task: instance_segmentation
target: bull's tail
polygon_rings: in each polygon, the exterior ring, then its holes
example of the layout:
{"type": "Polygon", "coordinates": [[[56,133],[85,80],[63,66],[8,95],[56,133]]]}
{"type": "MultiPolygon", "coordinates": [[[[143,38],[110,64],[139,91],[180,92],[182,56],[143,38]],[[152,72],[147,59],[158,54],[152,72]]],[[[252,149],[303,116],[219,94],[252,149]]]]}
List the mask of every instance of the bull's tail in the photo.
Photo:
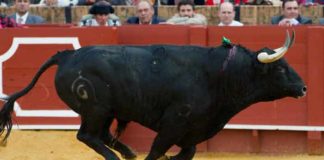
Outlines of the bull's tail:
{"type": "Polygon", "coordinates": [[[10,134],[12,127],[12,119],[11,115],[13,111],[14,107],[14,104],[17,99],[23,96],[29,92],[35,85],[38,80],[42,74],[44,72],[50,67],[56,64],[59,64],[60,61],[69,55],[70,55],[71,52],[67,51],[62,51],[64,52],[60,52],[53,56],[44,63],[40,68],[32,80],[28,85],[28,86],[23,89],[20,91],[15,93],[10,96],[3,98],[4,101],[6,101],[0,111],[0,137],[5,131],[6,128],[7,130],[5,136],[2,141],[2,144],[6,144],[5,143],[10,134]]]}

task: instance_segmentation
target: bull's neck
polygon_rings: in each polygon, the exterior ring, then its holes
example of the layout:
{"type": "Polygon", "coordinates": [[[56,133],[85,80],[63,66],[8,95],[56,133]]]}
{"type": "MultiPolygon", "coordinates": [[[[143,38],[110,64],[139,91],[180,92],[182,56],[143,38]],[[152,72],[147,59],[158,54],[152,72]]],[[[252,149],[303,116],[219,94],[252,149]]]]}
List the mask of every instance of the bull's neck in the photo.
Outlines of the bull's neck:
{"type": "Polygon", "coordinates": [[[253,56],[242,49],[238,46],[234,46],[231,48],[221,49],[216,51],[218,55],[222,55],[224,57],[216,56],[211,58],[214,58],[209,61],[216,62],[211,65],[212,69],[209,70],[210,80],[209,79],[210,88],[212,88],[213,95],[215,96],[215,105],[218,106],[227,107],[231,108],[234,114],[242,110],[252,104],[259,101],[262,94],[257,88],[259,84],[254,79],[253,56]]]}
{"type": "Polygon", "coordinates": [[[227,67],[229,62],[233,59],[234,59],[235,56],[237,52],[237,48],[238,47],[234,46],[229,50],[229,52],[227,56],[222,65],[222,67],[220,71],[220,72],[224,72],[225,71],[227,67]]]}

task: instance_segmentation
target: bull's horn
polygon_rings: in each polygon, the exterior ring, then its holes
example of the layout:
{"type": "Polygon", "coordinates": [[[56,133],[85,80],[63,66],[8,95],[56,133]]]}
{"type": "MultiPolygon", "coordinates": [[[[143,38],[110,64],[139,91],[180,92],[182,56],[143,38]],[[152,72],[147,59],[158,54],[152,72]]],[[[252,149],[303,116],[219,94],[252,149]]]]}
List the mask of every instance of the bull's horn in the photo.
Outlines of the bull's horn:
{"type": "Polygon", "coordinates": [[[257,57],[260,62],[265,63],[270,63],[275,61],[279,59],[284,56],[284,55],[288,50],[288,48],[290,48],[294,42],[295,37],[295,33],[294,30],[292,36],[290,39],[289,32],[287,31],[285,43],[284,43],[283,47],[277,48],[278,49],[274,49],[275,53],[270,55],[267,54],[269,53],[263,52],[259,53],[257,57]]]}

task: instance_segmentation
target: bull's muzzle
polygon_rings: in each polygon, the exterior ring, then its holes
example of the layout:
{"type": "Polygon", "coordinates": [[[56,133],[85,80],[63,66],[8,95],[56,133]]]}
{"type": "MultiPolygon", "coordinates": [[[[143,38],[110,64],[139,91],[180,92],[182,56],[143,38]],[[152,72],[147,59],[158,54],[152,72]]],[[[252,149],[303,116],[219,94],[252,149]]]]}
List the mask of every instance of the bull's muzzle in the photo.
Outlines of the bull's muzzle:
{"type": "Polygon", "coordinates": [[[298,96],[298,98],[302,98],[302,97],[306,96],[307,87],[305,85],[302,89],[302,95],[300,96],[298,96]]]}

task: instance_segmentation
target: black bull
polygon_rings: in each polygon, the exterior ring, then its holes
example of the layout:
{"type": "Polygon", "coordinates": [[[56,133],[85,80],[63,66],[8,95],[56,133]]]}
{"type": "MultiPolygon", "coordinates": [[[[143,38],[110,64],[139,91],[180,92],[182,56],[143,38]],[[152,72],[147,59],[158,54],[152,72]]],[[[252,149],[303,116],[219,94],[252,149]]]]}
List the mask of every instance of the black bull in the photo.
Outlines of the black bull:
{"type": "Polygon", "coordinates": [[[6,102],[0,112],[0,124],[1,134],[8,128],[4,141],[8,138],[12,125],[11,115],[14,102],[33,88],[38,79],[50,66],[58,65],[55,81],[56,90],[61,99],[72,109],[81,116],[81,126],[77,135],[78,139],[86,144],[108,160],[119,160],[110,148],[117,150],[126,160],[137,157],[130,148],[118,140],[119,135],[125,129],[128,122],[134,121],[157,132],[156,137],[146,160],[155,160],[161,157],[167,158],[164,153],[173,145],[181,146],[181,151],[176,155],[168,158],[176,160],[189,160],[194,157],[196,144],[212,137],[221,130],[231,117],[252,104],[262,101],[270,101],[286,97],[301,97],[305,95],[306,89],[304,82],[282,57],[293,42],[294,34],[291,41],[288,33],[284,47],[273,50],[266,48],[253,52],[239,45],[227,44],[214,48],[191,46],[176,46],[164,45],[142,46],[96,46],[86,47],[73,51],[69,50],[60,52],[53,56],[42,66],[28,86],[21,91],[6,98],[6,102]],[[114,136],[108,131],[114,118],[118,120],[118,127],[114,136]]]}

